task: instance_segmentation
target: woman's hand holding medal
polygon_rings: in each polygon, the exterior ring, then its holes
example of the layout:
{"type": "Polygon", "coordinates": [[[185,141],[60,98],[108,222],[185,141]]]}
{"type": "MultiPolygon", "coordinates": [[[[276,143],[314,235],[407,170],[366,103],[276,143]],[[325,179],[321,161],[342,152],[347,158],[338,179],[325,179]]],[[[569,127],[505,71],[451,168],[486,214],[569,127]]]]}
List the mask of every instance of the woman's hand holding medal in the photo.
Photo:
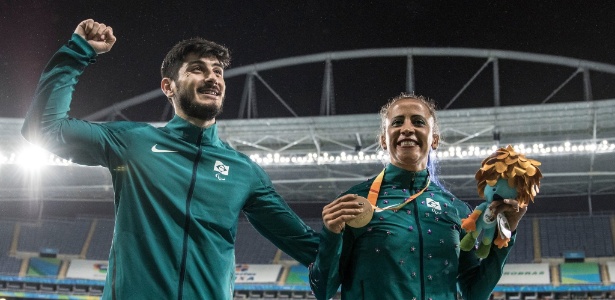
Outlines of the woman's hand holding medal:
{"type": "Polygon", "coordinates": [[[365,226],[371,219],[373,214],[373,208],[366,198],[353,194],[348,194],[337,199],[326,205],[323,209],[322,215],[324,224],[329,231],[336,233],[341,233],[346,224],[356,228],[365,226]]]}

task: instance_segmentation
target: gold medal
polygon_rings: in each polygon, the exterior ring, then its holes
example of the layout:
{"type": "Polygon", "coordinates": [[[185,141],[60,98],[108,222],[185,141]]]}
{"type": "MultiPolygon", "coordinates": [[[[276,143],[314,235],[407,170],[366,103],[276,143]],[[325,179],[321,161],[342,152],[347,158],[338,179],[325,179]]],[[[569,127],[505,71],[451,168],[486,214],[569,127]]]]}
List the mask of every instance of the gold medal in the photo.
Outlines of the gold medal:
{"type": "Polygon", "coordinates": [[[345,223],[351,227],[358,228],[363,227],[369,223],[373,217],[374,210],[378,211],[391,210],[395,212],[419,196],[425,191],[426,191],[430,184],[430,177],[428,172],[427,177],[427,182],[424,188],[415,194],[414,194],[409,197],[402,203],[381,208],[377,207],[376,204],[382,182],[384,178],[384,174],[385,170],[382,170],[380,174],[373,181],[368,194],[367,199],[358,195],[357,200],[364,210],[352,220],[345,223]]]}
{"type": "Polygon", "coordinates": [[[357,202],[361,203],[363,208],[363,212],[358,215],[353,219],[345,223],[348,225],[355,228],[359,228],[363,227],[368,224],[371,220],[373,216],[374,211],[372,206],[368,200],[368,199],[359,196],[358,198],[357,196],[357,202]]]}

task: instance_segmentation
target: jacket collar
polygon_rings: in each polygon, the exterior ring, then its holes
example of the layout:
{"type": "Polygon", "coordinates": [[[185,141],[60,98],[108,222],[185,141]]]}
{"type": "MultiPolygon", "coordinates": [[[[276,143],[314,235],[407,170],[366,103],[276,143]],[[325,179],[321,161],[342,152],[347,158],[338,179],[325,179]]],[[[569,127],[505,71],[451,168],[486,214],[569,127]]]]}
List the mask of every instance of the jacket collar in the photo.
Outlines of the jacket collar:
{"type": "Polygon", "coordinates": [[[404,187],[410,187],[413,189],[422,189],[426,185],[428,173],[427,169],[415,172],[406,170],[395,166],[389,163],[385,169],[385,174],[384,181],[389,183],[398,185],[404,187]]]}
{"type": "Polygon", "coordinates": [[[198,140],[202,134],[201,145],[220,145],[221,141],[218,136],[217,127],[217,123],[214,124],[206,128],[202,128],[194,125],[182,118],[177,115],[175,115],[167,124],[165,127],[173,134],[186,141],[195,144],[198,140]]]}

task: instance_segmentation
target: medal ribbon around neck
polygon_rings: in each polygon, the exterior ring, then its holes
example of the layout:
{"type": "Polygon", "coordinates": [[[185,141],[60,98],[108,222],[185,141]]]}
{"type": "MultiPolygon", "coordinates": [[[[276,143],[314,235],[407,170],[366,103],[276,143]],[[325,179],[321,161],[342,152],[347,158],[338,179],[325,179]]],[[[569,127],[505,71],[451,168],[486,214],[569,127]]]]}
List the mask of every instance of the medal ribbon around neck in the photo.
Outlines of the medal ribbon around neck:
{"type": "Polygon", "coordinates": [[[370,188],[367,199],[374,208],[375,211],[392,210],[396,210],[400,209],[418,197],[424,192],[426,191],[430,184],[430,177],[428,172],[427,183],[423,189],[416,193],[410,196],[403,202],[399,204],[395,205],[388,206],[383,208],[378,208],[376,205],[376,201],[378,197],[384,176],[385,170],[383,169],[373,182],[370,188]]]}

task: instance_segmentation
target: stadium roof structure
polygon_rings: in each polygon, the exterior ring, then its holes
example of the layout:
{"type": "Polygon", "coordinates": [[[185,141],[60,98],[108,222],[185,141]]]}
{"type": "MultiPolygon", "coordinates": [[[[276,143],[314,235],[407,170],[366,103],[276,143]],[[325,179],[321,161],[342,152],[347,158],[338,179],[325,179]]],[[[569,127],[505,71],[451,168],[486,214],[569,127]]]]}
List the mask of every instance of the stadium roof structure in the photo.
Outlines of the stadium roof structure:
{"type": "MultiPolygon", "coordinates": [[[[406,90],[415,90],[413,61],[418,56],[460,56],[486,59],[481,67],[438,114],[443,141],[436,153],[440,163],[440,178],[457,197],[479,203],[474,175],[480,166],[480,162],[496,148],[511,145],[526,156],[542,162],[541,170],[544,176],[539,194],[531,212],[578,212],[591,214],[595,211],[612,210],[615,197],[615,97],[593,100],[590,72],[615,75],[615,66],[567,58],[515,52],[473,49],[423,48],[398,48],[330,53],[287,59],[227,70],[225,77],[246,76],[246,83],[238,119],[218,121],[220,136],[236,149],[250,156],[268,172],[277,189],[292,206],[299,210],[308,209],[320,216],[320,208],[349,187],[375,175],[383,166],[383,155],[376,142],[380,121],[378,114],[334,115],[335,96],[330,61],[375,56],[406,56],[406,90]],[[255,96],[251,92],[255,78],[261,81],[290,112],[295,111],[259,76],[259,72],[291,65],[300,65],[317,61],[325,62],[320,116],[296,116],[288,118],[256,118],[255,96]],[[572,73],[540,103],[500,106],[500,88],[498,63],[501,59],[534,63],[553,64],[572,73]],[[493,96],[493,105],[488,107],[450,109],[451,105],[488,66],[492,66],[492,83],[485,86],[493,96]],[[583,76],[581,97],[578,101],[559,103],[546,103],[577,75],[583,76]]],[[[0,119],[0,217],[9,214],[1,208],[5,202],[67,203],[113,203],[113,193],[110,174],[104,168],[78,166],[46,154],[43,163],[48,165],[36,173],[22,166],[32,164],[34,157],[21,154],[29,145],[18,135],[23,119],[0,119]]],[[[120,103],[86,117],[91,120],[110,120],[119,117],[123,109],[144,103],[163,94],[152,91],[120,103]]],[[[165,122],[151,121],[154,126],[162,126],[165,122]]]]}

